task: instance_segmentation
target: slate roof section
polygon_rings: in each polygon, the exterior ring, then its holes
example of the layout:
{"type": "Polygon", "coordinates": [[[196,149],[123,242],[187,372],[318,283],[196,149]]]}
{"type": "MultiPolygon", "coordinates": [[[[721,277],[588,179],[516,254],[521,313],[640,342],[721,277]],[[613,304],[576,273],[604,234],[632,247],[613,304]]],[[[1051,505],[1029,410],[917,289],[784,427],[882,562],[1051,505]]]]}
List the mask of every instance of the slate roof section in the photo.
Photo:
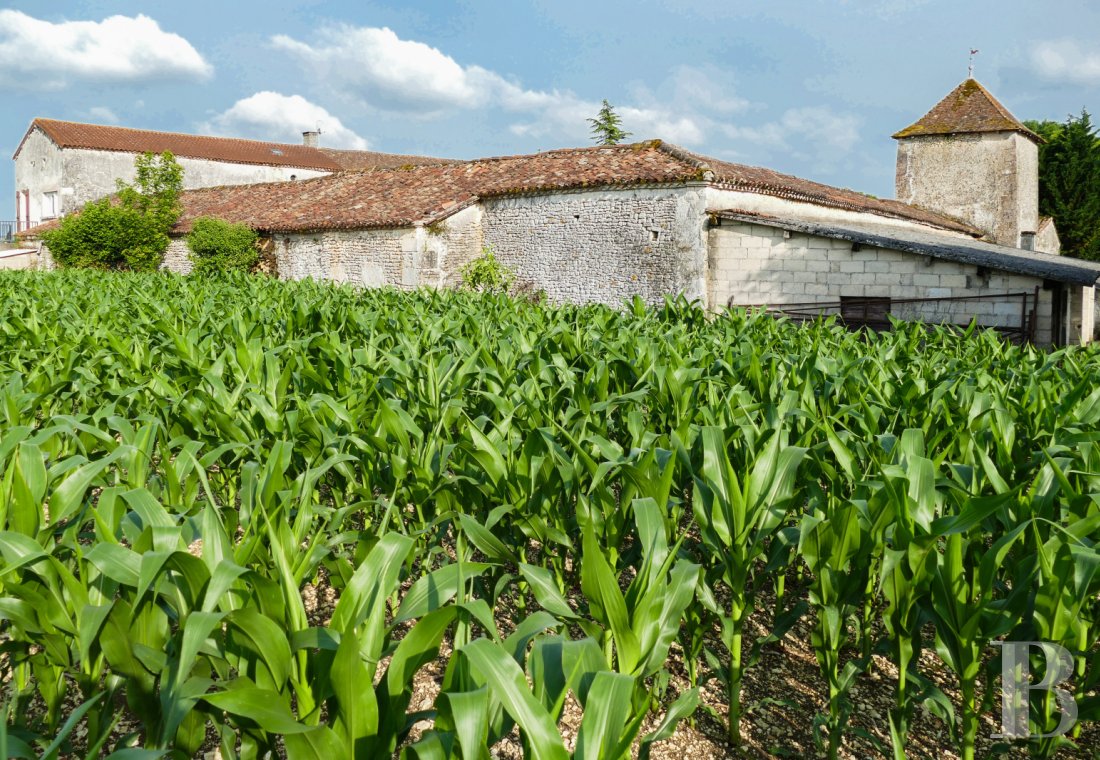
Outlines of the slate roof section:
{"type": "Polygon", "coordinates": [[[511,195],[583,189],[702,183],[842,209],[904,219],[971,235],[980,234],[976,229],[960,221],[904,203],[880,199],[759,168],[728,163],[692,154],[659,140],[633,144],[564,149],[529,155],[498,157],[436,166],[407,166],[397,170],[349,172],[299,182],[201,189],[184,193],[184,214],[178,231],[186,231],[194,217],[212,215],[268,232],[308,232],[324,230],[404,227],[435,222],[480,199],[511,195]]]}
{"type": "Polygon", "coordinates": [[[35,118],[12,158],[17,158],[24,142],[35,128],[40,128],[58,147],[134,153],[171,151],[175,156],[253,165],[280,166],[335,172],[354,164],[354,168],[389,168],[412,164],[438,163],[441,159],[359,151],[340,151],[301,145],[155,131],[35,118]]]}
{"type": "Polygon", "coordinates": [[[967,134],[997,132],[1018,132],[1038,143],[1043,142],[1042,138],[1022,124],[983,86],[975,79],[969,78],[958,86],[918,121],[893,135],[895,139],[935,135],[967,134]]]}
{"type": "Polygon", "coordinates": [[[929,230],[910,229],[896,226],[854,222],[818,223],[739,210],[715,210],[710,212],[713,217],[742,223],[763,225],[794,232],[847,241],[874,247],[897,250],[970,265],[979,266],[1076,285],[1093,286],[1100,280],[1100,263],[1043,253],[1031,252],[948,235],[929,230]]]}

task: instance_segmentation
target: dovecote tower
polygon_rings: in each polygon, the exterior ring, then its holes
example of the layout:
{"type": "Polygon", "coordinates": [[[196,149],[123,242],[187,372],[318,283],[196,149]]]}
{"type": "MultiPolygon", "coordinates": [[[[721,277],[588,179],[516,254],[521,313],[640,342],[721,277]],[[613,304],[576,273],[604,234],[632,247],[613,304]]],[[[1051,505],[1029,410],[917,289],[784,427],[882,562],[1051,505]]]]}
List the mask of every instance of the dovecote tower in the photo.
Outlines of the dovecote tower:
{"type": "Polygon", "coordinates": [[[896,178],[896,195],[899,200],[958,218],[983,231],[991,242],[1011,247],[1032,248],[1039,228],[1038,201],[1038,148],[1041,138],[1022,124],[975,79],[969,77],[917,122],[893,135],[898,142],[896,178]]]}

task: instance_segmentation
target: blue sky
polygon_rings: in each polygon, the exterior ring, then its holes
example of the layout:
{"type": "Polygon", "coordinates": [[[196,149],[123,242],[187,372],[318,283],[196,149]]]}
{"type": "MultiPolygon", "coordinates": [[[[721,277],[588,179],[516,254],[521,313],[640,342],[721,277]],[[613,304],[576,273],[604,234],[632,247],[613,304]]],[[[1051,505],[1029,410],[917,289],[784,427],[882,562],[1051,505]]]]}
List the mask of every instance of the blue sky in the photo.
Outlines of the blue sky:
{"type": "MultiPolygon", "coordinates": [[[[614,104],[636,139],[659,137],[703,154],[774,169],[890,198],[893,194],[894,144],[889,135],[917,119],[966,76],[968,49],[979,48],[975,74],[1017,117],[1061,119],[1086,107],[1100,110],[1100,4],[1092,0],[633,0],[626,2],[564,0],[421,2],[238,0],[171,2],[53,2],[6,0],[0,12],[0,151],[10,157],[34,116],[145,128],[298,142],[301,131],[320,125],[324,145],[456,157],[512,154],[589,143],[587,119],[605,97],[614,104]]],[[[14,213],[12,164],[0,176],[1,220],[14,213]]]]}

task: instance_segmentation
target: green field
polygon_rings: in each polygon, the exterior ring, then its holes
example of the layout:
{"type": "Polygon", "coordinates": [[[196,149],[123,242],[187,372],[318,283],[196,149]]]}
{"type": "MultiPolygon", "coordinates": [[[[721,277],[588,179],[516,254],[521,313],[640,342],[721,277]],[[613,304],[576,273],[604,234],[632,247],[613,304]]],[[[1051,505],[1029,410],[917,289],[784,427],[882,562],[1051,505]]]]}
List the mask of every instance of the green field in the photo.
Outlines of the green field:
{"type": "MultiPolygon", "coordinates": [[[[548,307],[459,293],[403,293],[255,279],[224,281],[66,271],[0,275],[0,654],[8,756],[184,758],[219,745],[222,757],[373,758],[404,751],[406,757],[482,759],[506,736],[532,758],[645,756],[678,727],[723,725],[727,746],[743,741],[741,685],[793,625],[808,629],[823,709],[794,717],[827,755],[858,740],[901,758],[910,727],[939,724],[942,751],[972,758],[981,715],[1000,717],[998,640],[1055,642],[1071,652],[1080,722],[1067,738],[1019,744],[1047,757],[1078,735],[1088,745],[1099,708],[1100,352],[1009,347],[990,334],[957,335],[911,326],[881,335],[852,334],[833,324],[804,326],[736,312],[711,319],[685,303],[658,308],[548,307]],[[852,690],[882,677],[893,705],[872,739],[852,729],[852,690]],[[410,703],[417,679],[432,667],[441,677],[427,707],[410,703]],[[583,714],[576,731],[560,730],[567,704],[583,714]]],[[[1061,715],[1053,696],[1036,691],[1030,730],[1050,731],[1061,715]]]]}

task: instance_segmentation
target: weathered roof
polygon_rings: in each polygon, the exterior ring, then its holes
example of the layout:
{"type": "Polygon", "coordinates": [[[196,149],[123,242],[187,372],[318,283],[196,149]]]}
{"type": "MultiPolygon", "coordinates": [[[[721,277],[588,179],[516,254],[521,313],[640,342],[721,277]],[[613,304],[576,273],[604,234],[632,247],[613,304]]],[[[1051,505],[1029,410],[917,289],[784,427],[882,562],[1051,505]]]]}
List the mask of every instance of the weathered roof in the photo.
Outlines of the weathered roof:
{"type": "Polygon", "coordinates": [[[492,158],[446,165],[412,166],[392,170],[348,172],[298,182],[198,189],[183,194],[184,213],[177,230],[185,231],[197,216],[211,215],[266,231],[283,232],[401,227],[435,222],[482,198],[518,193],[578,188],[673,183],[703,178],[699,169],[648,142],[635,146],[594,147],[551,151],[530,155],[492,158]]]}
{"type": "Polygon", "coordinates": [[[766,168],[730,163],[703,156],[692,156],[714,172],[714,183],[733,189],[757,193],[823,206],[919,222],[976,236],[983,234],[979,230],[961,220],[896,200],[882,199],[852,190],[834,187],[784,174],[766,168]]]}
{"type": "Polygon", "coordinates": [[[200,189],[183,194],[185,213],[178,230],[185,231],[196,216],[214,215],[264,231],[280,232],[397,227],[432,223],[480,199],[506,195],[602,187],[619,187],[699,182],[820,205],[914,221],[972,235],[980,234],[976,229],[958,220],[896,201],[883,200],[758,168],[724,162],[693,154],[658,140],[634,144],[564,149],[526,155],[489,158],[445,165],[404,167],[396,170],[342,173],[300,182],[200,189]]]}
{"type": "Polygon", "coordinates": [[[27,137],[37,128],[61,148],[77,148],[134,153],[171,151],[176,156],[255,165],[281,166],[339,172],[354,163],[356,168],[388,168],[411,164],[436,163],[441,159],[360,151],[339,151],[301,145],[155,131],[35,118],[12,158],[17,158],[27,137]]]}
{"type": "Polygon", "coordinates": [[[1021,123],[983,86],[975,79],[969,77],[944,98],[917,122],[893,135],[895,139],[933,135],[941,135],[998,132],[1018,132],[1037,142],[1042,142],[1042,138],[1021,123]]]}
{"type": "Polygon", "coordinates": [[[333,160],[344,170],[385,169],[401,168],[410,166],[460,163],[461,159],[453,159],[435,158],[415,155],[384,153],[379,152],[326,148],[322,147],[318,149],[333,160]]]}
{"type": "Polygon", "coordinates": [[[739,210],[715,210],[710,212],[712,217],[750,224],[757,224],[822,237],[844,240],[863,245],[896,250],[967,264],[1078,285],[1093,286],[1100,278],[1100,263],[1043,253],[1032,252],[944,234],[936,231],[860,222],[818,223],[739,210]]]}

